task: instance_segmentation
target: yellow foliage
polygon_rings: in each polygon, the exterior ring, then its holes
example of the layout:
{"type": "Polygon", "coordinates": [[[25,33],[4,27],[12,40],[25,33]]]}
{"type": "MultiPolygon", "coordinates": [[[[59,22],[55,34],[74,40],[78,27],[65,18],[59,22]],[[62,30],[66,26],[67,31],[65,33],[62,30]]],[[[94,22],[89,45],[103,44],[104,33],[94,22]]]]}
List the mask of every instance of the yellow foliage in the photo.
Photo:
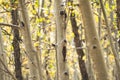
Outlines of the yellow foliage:
{"type": "Polygon", "coordinates": [[[86,61],[86,56],[83,56],[82,60],[86,61]]]}
{"type": "Polygon", "coordinates": [[[10,38],[11,41],[13,39],[13,35],[11,35],[10,38]]]}
{"type": "Polygon", "coordinates": [[[53,77],[55,75],[55,71],[50,71],[49,73],[51,74],[49,75],[53,77]]]}
{"type": "Polygon", "coordinates": [[[35,14],[37,13],[36,10],[32,10],[32,13],[35,14]]]}
{"type": "Polygon", "coordinates": [[[105,48],[107,48],[110,44],[109,40],[108,42],[107,40],[103,46],[105,48]]]}
{"type": "Polygon", "coordinates": [[[67,5],[70,6],[71,4],[71,2],[68,2],[67,5]]]}
{"type": "Polygon", "coordinates": [[[109,54],[109,61],[111,62],[115,61],[113,60],[115,59],[113,54],[109,54]]]}
{"type": "Polygon", "coordinates": [[[25,77],[25,75],[29,73],[29,69],[22,68],[22,72],[24,77],[25,77]]]}
{"type": "Polygon", "coordinates": [[[27,64],[28,64],[28,60],[29,59],[25,58],[22,60],[22,64],[23,66],[27,64]]]}
{"type": "Polygon", "coordinates": [[[0,5],[2,2],[2,0],[0,0],[0,5]]]}
{"type": "Polygon", "coordinates": [[[11,46],[7,46],[7,51],[9,51],[13,50],[13,47],[11,46]]]}
{"type": "Polygon", "coordinates": [[[45,21],[45,18],[37,18],[36,21],[38,23],[45,21]]]}
{"type": "Polygon", "coordinates": [[[40,36],[41,34],[38,30],[37,32],[37,36],[40,36]]]}
{"type": "Polygon", "coordinates": [[[37,47],[39,46],[39,41],[38,41],[34,43],[34,46],[37,47]]]}
{"type": "Polygon", "coordinates": [[[25,69],[28,68],[28,59],[27,58],[23,58],[22,61],[22,73],[25,75],[29,73],[29,69],[25,69]]]}
{"type": "Polygon", "coordinates": [[[3,18],[0,18],[0,22],[3,22],[3,18]]]}

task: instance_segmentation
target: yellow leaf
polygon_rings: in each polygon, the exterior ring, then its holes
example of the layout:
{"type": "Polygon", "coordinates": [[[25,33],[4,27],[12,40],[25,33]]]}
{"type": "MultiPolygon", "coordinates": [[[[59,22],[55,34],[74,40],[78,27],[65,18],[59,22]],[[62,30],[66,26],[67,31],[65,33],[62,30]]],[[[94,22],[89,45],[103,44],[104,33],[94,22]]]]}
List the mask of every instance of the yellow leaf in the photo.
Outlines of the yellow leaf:
{"type": "Polygon", "coordinates": [[[114,60],[114,55],[113,54],[109,54],[109,58],[110,62],[113,62],[114,60]]]}
{"type": "Polygon", "coordinates": [[[74,33],[71,33],[71,37],[74,37],[74,33]]]}
{"type": "Polygon", "coordinates": [[[67,5],[70,6],[71,4],[71,2],[68,2],[67,5]]]}
{"type": "Polygon", "coordinates": [[[39,46],[39,41],[38,41],[34,43],[35,48],[36,47],[39,46]]]}
{"type": "Polygon", "coordinates": [[[3,18],[0,18],[0,22],[3,22],[3,18]]]}
{"type": "Polygon", "coordinates": [[[38,36],[42,35],[41,34],[38,30],[37,35],[38,36]]]}
{"type": "Polygon", "coordinates": [[[10,36],[10,40],[14,39],[13,38],[13,36],[10,36]]]}
{"type": "Polygon", "coordinates": [[[83,56],[82,60],[86,61],[86,56],[83,56]]]}
{"type": "Polygon", "coordinates": [[[28,62],[27,58],[24,58],[22,62],[22,65],[24,65],[28,64],[28,62]]]}
{"type": "Polygon", "coordinates": [[[45,21],[45,18],[37,18],[36,21],[38,23],[45,21]]]}
{"type": "Polygon", "coordinates": [[[0,0],[0,5],[2,2],[2,0],[0,0]]]}
{"type": "Polygon", "coordinates": [[[35,14],[37,13],[36,10],[32,10],[32,13],[35,14]]]}

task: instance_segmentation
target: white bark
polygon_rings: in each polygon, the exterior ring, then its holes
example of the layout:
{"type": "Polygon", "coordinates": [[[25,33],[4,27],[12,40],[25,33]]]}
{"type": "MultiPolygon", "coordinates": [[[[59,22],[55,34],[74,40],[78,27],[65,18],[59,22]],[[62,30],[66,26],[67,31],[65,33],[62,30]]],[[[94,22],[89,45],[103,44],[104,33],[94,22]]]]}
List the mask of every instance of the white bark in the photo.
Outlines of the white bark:
{"type": "MultiPolygon", "coordinates": [[[[5,54],[3,51],[3,46],[2,42],[3,44],[2,37],[2,32],[0,27],[0,58],[3,62],[4,60],[4,64],[7,65],[6,61],[5,54]]],[[[0,61],[0,79],[3,80],[7,80],[8,76],[6,72],[2,71],[4,70],[5,70],[5,69],[2,63],[0,61]]]]}
{"type": "Polygon", "coordinates": [[[84,24],[85,28],[86,40],[89,53],[91,58],[93,62],[94,68],[94,70],[96,74],[96,80],[108,80],[108,75],[107,73],[105,64],[104,59],[102,54],[102,50],[100,44],[100,43],[96,29],[96,26],[94,21],[96,20],[93,19],[93,15],[92,13],[90,4],[89,0],[79,0],[80,7],[81,11],[84,24]]]}
{"type": "MultiPolygon", "coordinates": [[[[3,60],[3,58],[4,56],[3,56],[2,35],[1,35],[1,28],[0,28],[0,57],[3,60]]],[[[0,67],[1,69],[0,69],[0,79],[4,80],[5,74],[4,71],[3,72],[4,68],[3,66],[2,63],[0,63],[0,67]],[[3,70],[2,70],[3,69],[3,70]]]]}
{"type": "Polygon", "coordinates": [[[24,26],[20,26],[24,29],[22,29],[22,33],[23,37],[26,50],[26,51],[28,55],[29,61],[29,65],[30,73],[29,80],[39,80],[39,76],[38,71],[39,70],[38,65],[36,61],[36,57],[37,53],[34,49],[32,43],[30,31],[30,25],[29,18],[26,6],[25,5],[25,0],[19,0],[19,4],[21,9],[22,16],[24,24],[24,26]]]}
{"type": "Polygon", "coordinates": [[[66,61],[64,61],[63,53],[62,52],[64,44],[63,46],[65,38],[65,34],[66,26],[64,19],[65,21],[64,17],[64,13],[63,15],[60,15],[60,11],[63,11],[63,7],[61,6],[62,0],[54,0],[55,15],[56,20],[56,24],[57,32],[56,30],[57,40],[57,44],[58,42],[57,49],[57,56],[58,70],[58,79],[61,80],[68,80],[69,78],[68,74],[69,76],[66,65],[66,61]]]}

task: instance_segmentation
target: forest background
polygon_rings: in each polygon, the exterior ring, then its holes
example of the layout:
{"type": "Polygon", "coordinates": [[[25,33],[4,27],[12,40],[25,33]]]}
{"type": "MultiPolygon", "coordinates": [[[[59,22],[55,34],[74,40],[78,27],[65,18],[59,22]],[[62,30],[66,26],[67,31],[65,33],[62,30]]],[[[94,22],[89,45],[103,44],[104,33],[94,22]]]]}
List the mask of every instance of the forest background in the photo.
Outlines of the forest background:
{"type": "Polygon", "coordinates": [[[120,55],[119,57],[120,51],[120,0],[0,0],[0,80],[120,80],[120,55]]]}

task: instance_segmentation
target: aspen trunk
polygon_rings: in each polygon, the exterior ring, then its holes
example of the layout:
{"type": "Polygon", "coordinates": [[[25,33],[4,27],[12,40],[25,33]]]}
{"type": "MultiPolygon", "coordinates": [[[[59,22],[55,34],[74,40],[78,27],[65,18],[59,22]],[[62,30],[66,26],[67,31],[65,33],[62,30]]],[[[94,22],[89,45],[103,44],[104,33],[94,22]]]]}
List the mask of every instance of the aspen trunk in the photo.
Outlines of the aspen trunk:
{"type": "MultiPolygon", "coordinates": [[[[119,32],[120,30],[120,0],[116,0],[116,5],[117,3],[116,7],[117,5],[117,27],[119,32]]],[[[118,48],[119,46],[118,50],[119,49],[118,51],[120,51],[120,35],[118,41],[118,48]]]]}
{"type": "Polygon", "coordinates": [[[116,5],[117,3],[116,7],[117,5],[117,26],[119,31],[120,29],[120,0],[116,0],[116,5]]]}
{"type": "Polygon", "coordinates": [[[54,4],[55,14],[56,22],[56,26],[57,30],[56,28],[57,32],[56,30],[57,40],[57,44],[59,45],[56,45],[57,49],[57,56],[58,70],[58,79],[61,80],[68,80],[69,79],[69,75],[67,70],[66,61],[66,42],[67,44],[66,39],[66,34],[65,36],[66,32],[66,27],[65,16],[66,14],[64,12],[65,11],[63,7],[65,7],[60,4],[62,4],[62,0],[54,0],[54,4]],[[63,15],[62,13],[63,12],[63,15]]]}
{"type": "Polygon", "coordinates": [[[96,26],[94,21],[93,16],[91,9],[90,3],[89,0],[79,0],[80,7],[82,15],[83,21],[85,28],[86,40],[89,53],[91,58],[93,62],[94,68],[94,70],[96,74],[96,80],[108,80],[108,75],[107,73],[105,64],[104,59],[102,54],[102,50],[100,45],[100,41],[98,37],[97,31],[96,30],[96,26]]]}
{"type": "Polygon", "coordinates": [[[6,54],[3,52],[3,44],[2,44],[3,43],[3,40],[2,40],[2,32],[0,27],[0,80],[8,80],[9,79],[10,80],[10,78],[13,78],[13,80],[16,80],[16,78],[14,76],[8,69],[7,65],[6,54]],[[4,69],[6,72],[4,72],[4,69]],[[6,73],[7,72],[7,73],[6,73]]]}
{"type": "MultiPolygon", "coordinates": [[[[2,36],[1,27],[0,29],[0,59],[5,62],[7,60],[3,60],[5,59],[5,54],[3,52],[3,46],[2,42],[3,44],[2,40],[2,36]]],[[[5,75],[6,75],[4,71],[3,72],[4,68],[4,67],[2,63],[0,61],[0,78],[1,80],[5,80],[5,75]]]]}
{"type": "Polygon", "coordinates": [[[38,69],[40,71],[38,67],[38,65],[36,61],[36,57],[37,53],[34,49],[32,43],[30,31],[30,24],[28,14],[27,9],[25,5],[25,0],[19,0],[19,3],[21,10],[23,20],[23,24],[25,24],[21,26],[22,28],[22,33],[25,46],[27,54],[28,54],[29,61],[29,65],[30,73],[29,80],[39,80],[39,78],[38,69]]]}

